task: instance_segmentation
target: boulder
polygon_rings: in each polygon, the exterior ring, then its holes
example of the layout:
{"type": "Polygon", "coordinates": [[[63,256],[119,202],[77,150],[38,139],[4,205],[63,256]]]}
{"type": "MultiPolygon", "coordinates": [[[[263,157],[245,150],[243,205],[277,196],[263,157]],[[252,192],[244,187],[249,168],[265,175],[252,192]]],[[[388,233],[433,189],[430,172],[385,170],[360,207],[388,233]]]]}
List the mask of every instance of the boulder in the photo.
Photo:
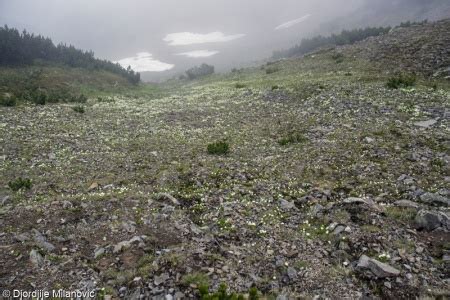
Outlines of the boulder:
{"type": "Polygon", "coordinates": [[[427,192],[427,193],[422,194],[419,198],[421,202],[422,202],[429,205],[444,206],[450,206],[450,199],[445,197],[438,194],[432,193],[427,192]]]}
{"type": "Polygon", "coordinates": [[[448,215],[442,212],[431,211],[425,210],[421,210],[417,215],[414,221],[416,229],[422,229],[427,231],[431,231],[440,227],[443,227],[448,230],[450,227],[450,219],[448,215]]]}
{"type": "Polygon", "coordinates": [[[370,258],[366,255],[362,255],[359,260],[358,264],[357,265],[357,269],[358,269],[363,272],[367,272],[368,271],[378,278],[395,277],[399,275],[400,271],[387,264],[381,262],[377,260],[370,258]]]}

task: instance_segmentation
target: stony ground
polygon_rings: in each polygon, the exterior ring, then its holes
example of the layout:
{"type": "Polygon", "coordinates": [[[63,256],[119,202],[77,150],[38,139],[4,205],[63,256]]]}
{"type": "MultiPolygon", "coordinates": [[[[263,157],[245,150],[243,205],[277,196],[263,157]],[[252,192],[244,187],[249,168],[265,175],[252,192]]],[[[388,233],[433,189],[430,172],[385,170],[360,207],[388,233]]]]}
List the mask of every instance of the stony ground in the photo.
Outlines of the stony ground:
{"type": "Polygon", "coordinates": [[[386,81],[396,72],[391,67],[358,55],[350,55],[352,47],[318,52],[302,59],[294,59],[183,84],[175,82],[164,84],[152,97],[141,91],[89,100],[84,114],[77,113],[68,105],[0,107],[0,286],[4,289],[34,289],[96,290],[110,297],[170,299],[199,298],[198,287],[207,283],[212,291],[225,282],[230,291],[246,294],[251,287],[256,287],[261,297],[272,299],[383,298],[398,299],[450,297],[449,140],[450,85],[447,78],[420,77],[415,87],[394,90],[386,87],[386,81]],[[224,140],[231,146],[228,155],[212,155],[207,152],[207,144],[224,140]],[[32,180],[31,188],[13,192],[7,183],[20,178],[32,180]]]}

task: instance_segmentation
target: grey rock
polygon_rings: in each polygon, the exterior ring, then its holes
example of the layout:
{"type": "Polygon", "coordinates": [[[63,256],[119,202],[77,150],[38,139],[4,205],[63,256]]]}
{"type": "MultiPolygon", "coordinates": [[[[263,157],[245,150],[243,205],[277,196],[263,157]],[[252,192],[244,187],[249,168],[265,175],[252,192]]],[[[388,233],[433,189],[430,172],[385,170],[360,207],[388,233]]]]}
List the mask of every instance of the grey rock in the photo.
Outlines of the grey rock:
{"type": "Polygon", "coordinates": [[[449,218],[446,214],[439,212],[423,210],[421,210],[416,216],[415,221],[414,219],[415,227],[418,229],[423,229],[427,231],[431,231],[442,226],[444,226],[447,230],[450,224],[449,218]]]}
{"type": "Polygon", "coordinates": [[[136,228],[134,222],[129,221],[125,221],[123,222],[122,223],[122,229],[129,233],[133,233],[136,232],[136,228]]]}
{"type": "Polygon", "coordinates": [[[370,137],[366,137],[365,139],[364,137],[364,141],[367,143],[369,143],[369,144],[374,142],[375,140],[374,139],[370,137]]]}
{"type": "Polygon", "coordinates": [[[174,206],[166,205],[161,209],[161,213],[169,215],[173,213],[175,211],[175,207],[174,206]]]}
{"type": "Polygon", "coordinates": [[[34,249],[32,250],[31,250],[29,255],[31,264],[35,267],[37,268],[43,265],[44,261],[44,260],[40,253],[34,249]]]}
{"type": "Polygon", "coordinates": [[[72,203],[71,202],[66,200],[67,201],[63,201],[62,205],[64,209],[68,209],[73,207],[72,203]]]}
{"type": "Polygon", "coordinates": [[[316,216],[322,212],[325,208],[321,205],[319,204],[315,204],[311,209],[311,214],[312,216],[316,216]]]}
{"type": "Polygon", "coordinates": [[[174,298],[171,294],[167,294],[166,296],[165,294],[165,300],[173,300],[174,298]]]}
{"type": "Polygon", "coordinates": [[[288,300],[288,297],[285,295],[278,295],[276,299],[277,300],[288,300]]]}
{"type": "Polygon", "coordinates": [[[445,197],[438,194],[432,193],[423,193],[419,198],[422,202],[428,204],[428,205],[445,206],[450,206],[450,199],[445,197]]]}
{"type": "Polygon", "coordinates": [[[0,204],[2,206],[3,206],[11,202],[11,198],[8,194],[7,196],[3,196],[1,201],[0,204]]]}
{"type": "Polygon", "coordinates": [[[154,283],[157,287],[158,286],[162,284],[168,280],[169,279],[169,275],[168,273],[164,273],[159,276],[155,276],[154,279],[154,283]]]}
{"type": "Polygon", "coordinates": [[[96,249],[94,253],[94,258],[96,259],[102,256],[105,252],[105,248],[101,247],[101,248],[96,249]]]}
{"type": "Polygon", "coordinates": [[[53,252],[55,250],[55,246],[49,242],[47,240],[38,230],[34,229],[32,230],[34,235],[33,238],[37,246],[49,252],[53,252]]]}
{"type": "Polygon", "coordinates": [[[288,267],[287,270],[287,274],[290,280],[294,280],[297,279],[297,271],[296,269],[292,267],[288,267]]]}
{"type": "Polygon", "coordinates": [[[431,119],[429,120],[428,120],[417,122],[414,123],[415,126],[423,128],[428,128],[432,126],[437,123],[438,120],[436,119],[431,119]]]}
{"type": "Polygon", "coordinates": [[[400,200],[393,203],[397,206],[407,208],[412,208],[416,209],[419,208],[420,205],[418,203],[408,200],[400,200]]]}
{"type": "Polygon", "coordinates": [[[113,253],[116,254],[121,252],[129,248],[133,245],[136,244],[140,247],[146,246],[141,237],[137,236],[136,236],[134,237],[128,241],[124,241],[120,242],[113,247],[113,253]]]}
{"type": "Polygon", "coordinates": [[[25,242],[29,240],[30,240],[30,238],[28,234],[24,233],[21,234],[13,236],[15,240],[21,242],[25,242]]]}
{"type": "Polygon", "coordinates": [[[340,224],[338,225],[334,228],[334,229],[332,233],[335,235],[339,235],[341,233],[345,231],[346,227],[345,225],[340,224]]]}
{"type": "Polygon", "coordinates": [[[174,296],[174,299],[177,300],[184,299],[185,295],[184,293],[180,292],[176,292],[174,296]]]}
{"type": "Polygon", "coordinates": [[[368,257],[369,256],[363,255],[362,255],[359,260],[358,264],[357,265],[357,269],[364,271],[369,271],[375,276],[378,278],[394,277],[399,275],[400,271],[396,269],[389,265],[368,257]]]}
{"type": "Polygon", "coordinates": [[[280,204],[281,209],[285,210],[285,211],[294,209],[295,207],[295,206],[294,202],[291,202],[284,199],[281,199],[279,204],[280,204]]]}
{"type": "Polygon", "coordinates": [[[343,200],[344,205],[345,204],[364,204],[375,210],[379,211],[383,211],[382,210],[374,201],[370,199],[366,199],[354,197],[350,197],[343,200]]]}
{"type": "Polygon", "coordinates": [[[156,198],[157,198],[158,201],[169,201],[175,206],[179,206],[180,204],[178,200],[174,197],[168,193],[159,193],[156,198]]]}

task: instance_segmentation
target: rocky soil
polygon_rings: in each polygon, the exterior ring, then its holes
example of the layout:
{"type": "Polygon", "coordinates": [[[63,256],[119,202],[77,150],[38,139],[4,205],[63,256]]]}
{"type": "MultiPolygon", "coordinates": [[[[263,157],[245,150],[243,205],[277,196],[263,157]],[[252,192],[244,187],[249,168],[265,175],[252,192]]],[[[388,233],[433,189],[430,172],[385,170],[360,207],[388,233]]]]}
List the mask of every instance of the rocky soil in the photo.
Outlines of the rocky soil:
{"type": "Polygon", "coordinates": [[[431,48],[424,45],[439,45],[449,37],[449,21],[407,29],[408,35],[397,33],[349,47],[319,52],[304,58],[279,62],[270,66],[275,72],[265,72],[269,65],[187,83],[166,83],[156,98],[140,93],[89,99],[85,114],[76,113],[67,105],[0,107],[0,289],[35,289],[95,290],[106,298],[199,299],[199,287],[206,284],[214,292],[222,282],[232,291],[245,294],[255,286],[261,299],[402,299],[450,297],[450,212],[449,134],[450,82],[444,77],[419,76],[416,86],[397,90],[386,88],[387,79],[404,65],[404,71],[428,75],[448,67],[448,48],[431,48]],[[418,47],[420,56],[403,61],[387,55],[375,62],[370,60],[402,36],[415,37],[414,32],[422,37],[404,47],[418,47]],[[210,155],[206,145],[223,139],[231,146],[227,155],[210,155]],[[19,178],[31,179],[31,188],[14,191],[8,185],[19,178]],[[343,53],[342,63],[334,61],[335,53],[343,53]],[[421,35],[430,28],[442,34],[421,35]]]}

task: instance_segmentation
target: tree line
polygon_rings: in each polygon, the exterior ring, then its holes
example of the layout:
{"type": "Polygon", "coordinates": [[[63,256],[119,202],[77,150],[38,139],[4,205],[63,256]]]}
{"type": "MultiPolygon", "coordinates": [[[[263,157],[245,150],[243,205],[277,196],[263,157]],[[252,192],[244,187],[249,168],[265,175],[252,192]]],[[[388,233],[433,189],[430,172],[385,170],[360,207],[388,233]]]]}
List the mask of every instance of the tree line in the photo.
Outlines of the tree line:
{"type": "Polygon", "coordinates": [[[96,59],[92,51],[85,51],[78,49],[71,45],[67,45],[62,43],[55,45],[50,38],[39,35],[30,34],[25,29],[21,34],[16,28],[9,28],[6,24],[4,27],[0,27],[0,66],[14,66],[31,65],[37,60],[59,63],[72,67],[84,68],[91,70],[105,70],[119,75],[124,77],[134,84],[140,83],[140,73],[134,71],[129,67],[126,69],[116,63],[106,60],[96,59]]]}
{"type": "Polygon", "coordinates": [[[291,48],[285,50],[275,51],[273,54],[273,58],[277,59],[290,57],[295,56],[303,55],[325,46],[339,46],[349,44],[354,44],[354,43],[365,39],[369,37],[382,35],[390,31],[392,27],[369,27],[362,29],[344,30],[339,34],[333,34],[327,37],[321,35],[310,38],[302,39],[301,43],[291,48]]]}

